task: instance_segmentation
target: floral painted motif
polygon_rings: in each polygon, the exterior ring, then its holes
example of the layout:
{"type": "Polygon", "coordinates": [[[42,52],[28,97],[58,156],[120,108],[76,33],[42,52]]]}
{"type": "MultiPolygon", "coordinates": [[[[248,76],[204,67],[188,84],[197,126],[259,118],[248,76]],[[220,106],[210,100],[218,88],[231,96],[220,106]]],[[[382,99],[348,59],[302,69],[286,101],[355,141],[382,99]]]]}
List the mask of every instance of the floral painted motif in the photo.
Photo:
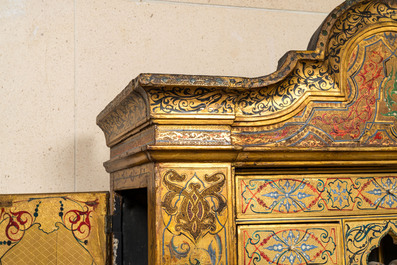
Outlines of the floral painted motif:
{"type": "MultiPolygon", "coordinates": [[[[396,32],[381,32],[362,40],[350,53],[348,68],[344,69],[346,76],[345,92],[348,99],[344,101],[317,102],[313,105],[307,105],[303,111],[284,122],[275,125],[263,126],[257,131],[251,131],[247,128],[237,128],[234,137],[234,143],[246,146],[288,146],[318,148],[326,146],[397,146],[397,141],[394,127],[397,116],[397,87],[395,83],[397,76],[397,59],[395,55],[397,51],[396,32]],[[286,133],[287,128],[294,128],[286,133]],[[383,135],[377,135],[379,131],[383,135]]],[[[327,69],[334,71],[335,69],[327,69]]]]}
{"type": "MultiPolygon", "coordinates": [[[[26,211],[17,211],[7,210],[2,207],[0,215],[0,223],[7,222],[5,230],[5,235],[8,240],[9,245],[19,242],[22,238],[26,230],[30,228],[34,222],[34,221],[37,216],[33,217],[32,214],[26,211]]],[[[39,207],[37,206],[36,210],[39,207]]]]}
{"type": "Polygon", "coordinates": [[[170,88],[166,87],[160,88],[152,88],[148,90],[151,111],[154,113],[206,113],[229,114],[234,112],[236,98],[235,97],[236,92],[230,91],[226,89],[218,89],[214,87],[209,88],[205,87],[191,88],[193,87],[174,87],[170,88]]]}
{"type": "Polygon", "coordinates": [[[319,247],[313,244],[308,244],[308,239],[313,235],[304,231],[290,229],[282,232],[281,235],[278,235],[276,241],[279,241],[279,243],[264,248],[271,251],[279,252],[273,257],[275,258],[271,261],[276,264],[281,263],[286,263],[286,261],[292,265],[305,263],[311,259],[308,252],[319,247]],[[305,236],[301,236],[302,233],[305,236]]]}
{"type": "MultiPolygon", "coordinates": [[[[386,63],[386,74],[387,76],[384,81],[383,88],[384,86],[383,92],[383,96],[386,108],[385,108],[383,113],[380,113],[384,116],[387,116],[397,118],[397,109],[392,105],[397,105],[397,96],[396,98],[397,92],[397,58],[395,55],[389,59],[386,63]]],[[[389,38],[395,41],[397,34],[390,34],[389,38]]]]}
{"type": "Polygon", "coordinates": [[[280,212],[292,212],[307,208],[306,204],[303,200],[301,200],[315,195],[305,192],[305,185],[311,185],[304,182],[295,181],[286,179],[288,180],[282,180],[275,182],[270,182],[269,184],[274,191],[269,192],[262,195],[262,196],[274,199],[273,203],[269,207],[276,209],[280,212]]]}
{"type": "Polygon", "coordinates": [[[367,259],[372,249],[379,246],[380,241],[383,237],[389,233],[396,234],[397,230],[397,220],[393,219],[385,220],[379,220],[364,221],[350,221],[346,222],[344,229],[345,229],[345,258],[346,264],[367,264],[367,259]]]}
{"type": "Polygon", "coordinates": [[[191,242],[183,241],[179,244],[175,243],[177,236],[173,236],[169,244],[168,244],[170,255],[169,259],[173,262],[176,262],[186,258],[189,260],[189,264],[196,265],[203,264],[207,264],[216,265],[221,264],[222,252],[222,244],[221,239],[218,235],[214,235],[209,241],[209,243],[204,247],[195,248],[191,242]]]}
{"type": "Polygon", "coordinates": [[[373,182],[374,188],[371,190],[365,191],[369,194],[376,196],[378,198],[372,203],[375,205],[384,208],[395,208],[397,204],[397,179],[393,178],[383,178],[373,182]]]}
{"type": "Polygon", "coordinates": [[[268,179],[248,180],[248,182],[241,180],[242,187],[241,187],[243,207],[242,211],[245,213],[247,212],[260,213],[292,213],[310,211],[313,206],[318,201],[320,193],[316,189],[310,182],[304,179],[288,179],[280,179],[272,180],[268,179]]]}
{"type": "Polygon", "coordinates": [[[334,181],[329,183],[329,188],[327,189],[328,195],[330,197],[328,197],[331,202],[332,208],[341,209],[343,209],[350,206],[350,201],[352,200],[351,195],[351,190],[352,188],[348,186],[349,183],[345,181],[339,180],[341,179],[337,179],[334,181]]]}
{"type": "Polygon", "coordinates": [[[237,104],[242,114],[249,116],[260,115],[267,115],[277,113],[290,107],[297,103],[307,92],[330,91],[335,91],[337,87],[336,87],[332,78],[327,71],[327,67],[317,62],[313,63],[301,62],[285,80],[279,84],[267,87],[263,87],[258,89],[252,89],[245,91],[239,95],[237,104]]]}
{"type": "Polygon", "coordinates": [[[259,226],[254,226],[240,227],[240,244],[242,260],[244,265],[259,264],[292,265],[321,264],[338,264],[337,244],[338,240],[336,237],[337,225],[322,225],[322,227],[307,225],[294,225],[294,228],[286,228],[292,225],[269,225],[259,226]]]}
{"type": "Polygon", "coordinates": [[[301,216],[312,215],[319,216],[326,212],[331,215],[336,214],[346,214],[350,211],[358,210],[369,213],[380,208],[387,210],[392,209],[397,209],[397,176],[372,177],[368,176],[344,177],[336,178],[333,176],[324,176],[320,175],[317,177],[296,177],[289,176],[278,179],[254,178],[238,178],[239,187],[238,192],[242,195],[237,199],[240,205],[238,213],[241,217],[246,218],[253,215],[276,215],[285,216],[285,214],[293,214],[301,216]]]}

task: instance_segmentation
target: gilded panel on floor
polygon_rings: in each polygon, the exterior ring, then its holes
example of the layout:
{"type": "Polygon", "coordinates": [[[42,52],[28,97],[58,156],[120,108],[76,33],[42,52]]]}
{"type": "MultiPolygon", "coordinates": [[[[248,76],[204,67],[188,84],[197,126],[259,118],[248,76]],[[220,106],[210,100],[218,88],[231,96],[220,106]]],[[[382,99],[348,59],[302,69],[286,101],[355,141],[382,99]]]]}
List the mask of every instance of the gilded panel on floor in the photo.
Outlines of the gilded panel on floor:
{"type": "Polygon", "coordinates": [[[283,225],[264,225],[238,226],[238,242],[239,264],[244,265],[254,264],[259,265],[267,265],[271,264],[278,265],[295,265],[318,264],[329,264],[340,265],[344,263],[341,257],[340,224],[287,224],[283,225]]]}
{"type": "Polygon", "coordinates": [[[6,195],[0,196],[0,264],[4,265],[25,264],[45,265],[56,264],[62,264],[101,265],[106,263],[106,251],[105,218],[107,211],[107,193],[76,193],[74,194],[46,194],[24,195],[6,195]]]}
{"type": "Polygon", "coordinates": [[[319,174],[302,176],[291,175],[259,176],[252,177],[248,176],[238,176],[236,181],[237,193],[237,217],[242,219],[249,218],[299,217],[324,216],[329,216],[374,214],[395,212],[397,208],[396,194],[397,188],[397,176],[392,174],[379,174],[373,175],[369,174],[345,175],[340,176],[319,174]]]}
{"type": "Polygon", "coordinates": [[[232,240],[230,236],[232,224],[231,222],[232,204],[230,197],[230,167],[214,165],[210,167],[186,167],[181,164],[174,167],[162,168],[161,173],[161,209],[163,224],[161,230],[161,242],[162,260],[164,264],[233,264],[233,255],[229,245],[232,240]]]}

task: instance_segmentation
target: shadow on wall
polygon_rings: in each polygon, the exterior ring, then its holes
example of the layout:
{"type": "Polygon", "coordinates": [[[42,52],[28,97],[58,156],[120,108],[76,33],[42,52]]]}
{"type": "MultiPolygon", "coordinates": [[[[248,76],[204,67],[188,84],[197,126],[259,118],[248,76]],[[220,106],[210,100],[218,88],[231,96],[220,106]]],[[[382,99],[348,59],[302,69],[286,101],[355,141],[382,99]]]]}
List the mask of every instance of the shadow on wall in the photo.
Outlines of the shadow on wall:
{"type": "MultiPolygon", "coordinates": [[[[7,165],[5,172],[0,172],[0,194],[52,193],[69,192],[100,191],[109,190],[109,176],[103,166],[103,162],[109,159],[106,155],[108,155],[108,151],[102,135],[98,133],[98,135],[77,136],[76,141],[71,136],[66,139],[54,138],[48,140],[33,151],[28,154],[29,161],[21,161],[9,162],[14,165],[7,165]]],[[[28,148],[24,146],[22,149],[28,148]]]]}
{"type": "Polygon", "coordinates": [[[109,175],[106,171],[103,165],[103,162],[109,159],[109,151],[104,140],[103,135],[98,126],[98,132],[82,136],[76,136],[75,149],[75,170],[74,174],[75,182],[75,191],[79,192],[82,191],[98,191],[109,190],[109,175]]]}

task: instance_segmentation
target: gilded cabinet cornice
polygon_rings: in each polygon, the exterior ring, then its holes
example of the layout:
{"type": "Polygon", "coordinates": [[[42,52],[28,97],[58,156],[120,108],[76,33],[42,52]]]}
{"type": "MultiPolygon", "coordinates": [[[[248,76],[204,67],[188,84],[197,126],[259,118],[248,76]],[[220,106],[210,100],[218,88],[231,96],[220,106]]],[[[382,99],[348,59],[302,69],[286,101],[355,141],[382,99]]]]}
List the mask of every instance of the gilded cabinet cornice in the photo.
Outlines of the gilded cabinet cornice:
{"type": "Polygon", "coordinates": [[[105,135],[107,144],[108,146],[112,146],[122,140],[127,134],[131,134],[140,126],[149,120],[149,115],[147,103],[146,94],[141,88],[137,86],[136,82],[133,80],[128,85],[101,113],[97,117],[97,123],[103,131],[105,135]]]}
{"type": "Polygon", "coordinates": [[[396,221],[392,215],[396,212],[397,128],[397,0],[348,0],[331,12],[311,39],[307,51],[290,51],[281,59],[277,71],[269,75],[255,78],[187,75],[141,74],[98,116],[97,123],[104,130],[112,158],[103,164],[110,175],[113,192],[148,187],[149,264],[238,264],[263,264],[347,264],[366,264],[369,253],[378,245],[382,237],[390,232],[396,233],[396,221]],[[358,235],[368,235],[370,240],[364,244],[358,235]]]}
{"type": "MultiPolygon", "coordinates": [[[[221,149],[227,147],[229,155],[215,160],[242,162],[256,160],[256,154],[261,152],[290,150],[296,153],[320,150],[327,154],[339,149],[346,159],[349,150],[355,152],[358,148],[363,151],[374,150],[390,152],[390,160],[397,160],[394,153],[397,142],[397,92],[393,85],[396,80],[397,59],[395,55],[397,48],[397,1],[385,0],[378,1],[356,0],[343,3],[330,14],[312,37],[307,51],[290,51],[281,59],[277,71],[269,75],[255,78],[214,76],[156,74],[141,74],[129,84],[125,90],[111,102],[97,118],[98,125],[104,130],[108,146],[119,149],[113,152],[112,161],[123,158],[140,156],[139,161],[152,161],[161,148],[164,154],[172,147],[182,146],[195,157],[201,154],[198,147],[203,146],[221,149]],[[134,146],[134,150],[126,149],[133,136],[145,132],[145,141],[140,140],[140,146],[134,146]],[[125,152],[120,152],[120,146],[124,146],[125,152]]],[[[172,159],[181,159],[175,152],[172,159]]]]}

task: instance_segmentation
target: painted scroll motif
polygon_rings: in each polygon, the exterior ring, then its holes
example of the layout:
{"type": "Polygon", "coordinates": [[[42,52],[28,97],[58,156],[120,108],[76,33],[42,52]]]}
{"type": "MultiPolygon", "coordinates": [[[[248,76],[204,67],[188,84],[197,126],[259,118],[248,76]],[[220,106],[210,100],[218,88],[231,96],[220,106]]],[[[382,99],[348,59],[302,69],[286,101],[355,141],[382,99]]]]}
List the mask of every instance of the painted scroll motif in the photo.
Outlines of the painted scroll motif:
{"type": "Polygon", "coordinates": [[[0,261],[1,265],[22,264],[77,264],[98,265],[105,264],[106,258],[106,241],[104,220],[106,213],[106,193],[100,193],[82,194],[62,194],[52,195],[48,194],[38,195],[24,195],[0,196],[0,261]]]}
{"type": "Polygon", "coordinates": [[[372,249],[379,246],[381,239],[386,235],[390,233],[396,236],[397,230],[397,220],[393,219],[385,219],[385,217],[381,217],[381,218],[369,220],[363,220],[357,221],[353,220],[345,222],[344,229],[345,237],[345,258],[346,264],[358,265],[361,264],[367,264],[367,259],[372,249]]]}
{"type": "Polygon", "coordinates": [[[363,40],[357,44],[350,55],[347,70],[348,81],[347,86],[347,91],[349,102],[336,101],[324,102],[311,102],[303,110],[288,121],[275,125],[265,127],[261,130],[256,130],[252,132],[248,129],[236,129],[233,140],[237,144],[248,146],[286,146],[309,147],[344,146],[397,146],[397,132],[395,127],[397,111],[397,89],[395,85],[397,66],[397,59],[396,55],[397,49],[397,32],[380,32],[363,40]]]}
{"type": "Polygon", "coordinates": [[[318,264],[342,264],[340,254],[339,224],[326,224],[318,225],[314,224],[294,225],[287,224],[285,225],[263,225],[239,226],[239,264],[246,265],[268,265],[272,264],[277,265],[295,265],[318,264]]]}
{"type": "MultiPolygon", "coordinates": [[[[147,111],[146,103],[140,94],[134,92],[123,100],[119,104],[114,112],[111,112],[101,120],[98,124],[102,129],[105,134],[106,139],[108,144],[115,140],[123,134],[126,133],[137,125],[142,123],[146,119],[147,111]]],[[[128,86],[124,92],[125,93],[127,92],[128,86]]]]}
{"type": "Polygon", "coordinates": [[[227,172],[223,169],[218,171],[197,169],[188,170],[184,169],[169,169],[163,173],[162,180],[162,199],[161,204],[164,227],[162,231],[162,255],[164,264],[230,264],[228,261],[228,251],[227,240],[230,227],[228,216],[229,215],[226,183],[228,180],[227,172]]]}
{"type": "Polygon", "coordinates": [[[157,128],[156,133],[156,143],[163,145],[230,145],[231,143],[230,129],[226,126],[178,126],[174,125],[172,126],[162,126],[157,128]]]}
{"type": "Polygon", "coordinates": [[[244,218],[264,216],[273,217],[290,215],[297,216],[309,216],[365,214],[382,212],[386,213],[397,208],[397,178],[395,175],[374,177],[369,175],[361,176],[344,176],[338,177],[321,175],[308,177],[286,176],[271,178],[259,178],[261,177],[249,178],[241,177],[237,178],[238,191],[237,208],[237,214],[239,218],[244,218]]]}
{"type": "Polygon", "coordinates": [[[203,87],[194,88],[190,87],[174,87],[170,88],[165,87],[161,88],[152,88],[148,90],[150,106],[152,112],[158,114],[183,113],[181,114],[198,113],[225,114],[233,114],[235,102],[235,95],[226,89],[218,89],[214,87],[209,88],[203,87]]]}

